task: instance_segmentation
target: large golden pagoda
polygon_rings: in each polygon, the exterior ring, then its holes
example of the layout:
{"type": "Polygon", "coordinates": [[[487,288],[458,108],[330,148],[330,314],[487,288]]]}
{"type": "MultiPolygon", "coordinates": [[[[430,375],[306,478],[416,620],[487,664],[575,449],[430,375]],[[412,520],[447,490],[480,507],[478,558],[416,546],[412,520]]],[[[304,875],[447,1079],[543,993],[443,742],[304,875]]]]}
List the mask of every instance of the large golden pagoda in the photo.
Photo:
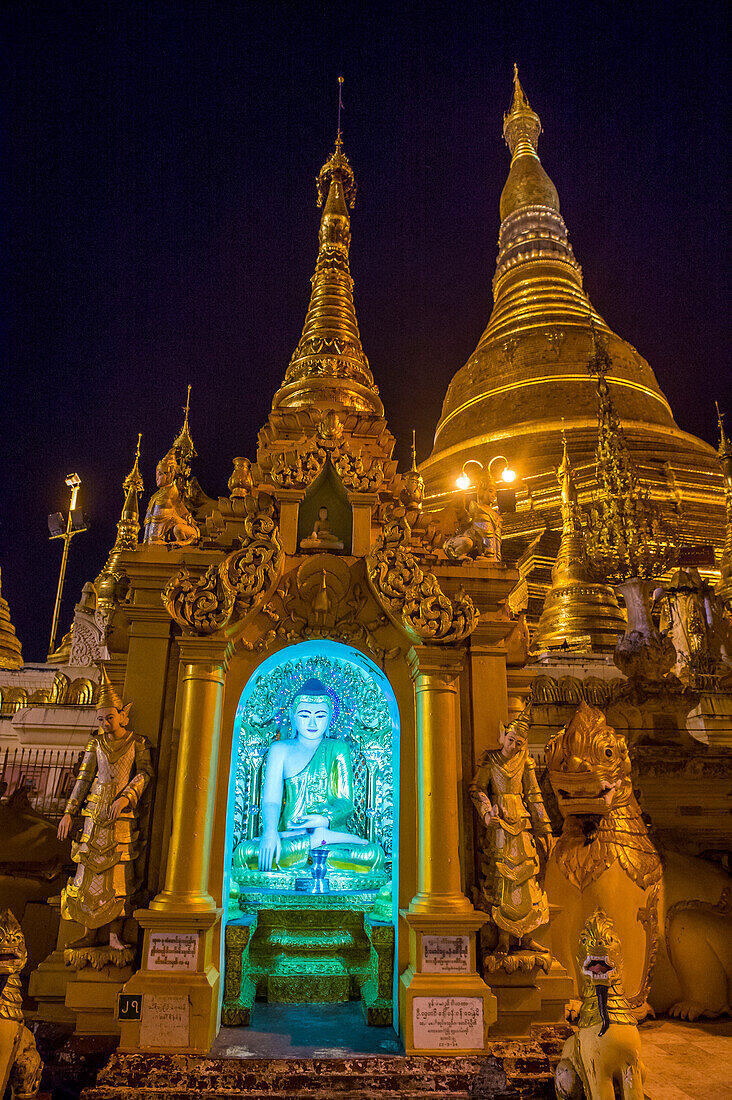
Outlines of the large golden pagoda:
{"type": "Polygon", "coordinates": [[[525,540],[541,531],[546,523],[561,531],[559,496],[553,469],[559,459],[556,442],[563,418],[581,499],[588,499],[593,481],[598,409],[595,382],[587,370],[593,351],[593,326],[606,345],[610,363],[607,380],[642,482],[649,486],[653,496],[671,506],[680,494],[685,517],[684,542],[722,542],[723,494],[715,452],[708,444],[681,430],[648,362],[626,341],[612,331],[592,305],[583,286],[582,271],[569,242],[556,188],[543,168],[537,151],[541,122],[526,98],[516,71],[512,106],[504,119],[503,134],[512,155],[510,170],[500,201],[501,222],[492,314],[476,349],[448,386],[431,456],[420,466],[435,507],[452,491],[464,460],[475,457],[484,463],[501,452],[523,479],[517,515],[507,519],[503,537],[524,536],[525,540]]]}

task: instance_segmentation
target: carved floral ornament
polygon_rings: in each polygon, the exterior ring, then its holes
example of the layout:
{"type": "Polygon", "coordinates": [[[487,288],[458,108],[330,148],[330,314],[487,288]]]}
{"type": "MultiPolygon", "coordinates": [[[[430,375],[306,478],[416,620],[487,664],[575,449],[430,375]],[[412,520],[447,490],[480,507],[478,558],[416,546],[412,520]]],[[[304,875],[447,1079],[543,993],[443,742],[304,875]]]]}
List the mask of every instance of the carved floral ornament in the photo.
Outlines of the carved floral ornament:
{"type": "Polygon", "coordinates": [[[284,488],[306,488],[321,472],[328,457],[347,490],[355,492],[376,492],[384,481],[384,465],[383,460],[373,458],[365,461],[360,452],[352,450],[348,441],[338,438],[325,438],[318,433],[301,451],[284,452],[277,455],[272,464],[270,475],[275,485],[284,488]]]}
{"type": "Polygon", "coordinates": [[[393,627],[389,618],[374,599],[367,581],[357,566],[355,571],[340,558],[331,554],[320,554],[310,557],[281,581],[272,596],[262,608],[262,616],[272,624],[253,642],[242,641],[244,647],[258,651],[267,649],[277,638],[284,639],[288,644],[320,638],[331,638],[367,650],[379,660],[395,657],[399,650],[388,642],[393,639],[393,627]]]}
{"type": "Polygon", "coordinates": [[[471,633],[477,624],[479,613],[468,594],[460,595],[453,603],[442,591],[435,575],[422,569],[411,552],[402,545],[401,537],[397,540],[389,538],[396,533],[395,525],[389,525],[367,559],[367,569],[370,584],[377,599],[395,623],[403,629],[412,641],[418,644],[430,643],[447,644],[460,642],[471,633]]]}
{"type": "Polygon", "coordinates": [[[284,558],[276,522],[267,512],[258,511],[250,515],[245,522],[246,537],[242,541],[240,547],[229,554],[217,565],[211,565],[200,578],[192,577],[187,569],[182,569],[168,584],[161,596],[170,616],[186,631],[202,635],[209,635],[232,627],[257,606],[266,596],[278,578],[284,558]]]}

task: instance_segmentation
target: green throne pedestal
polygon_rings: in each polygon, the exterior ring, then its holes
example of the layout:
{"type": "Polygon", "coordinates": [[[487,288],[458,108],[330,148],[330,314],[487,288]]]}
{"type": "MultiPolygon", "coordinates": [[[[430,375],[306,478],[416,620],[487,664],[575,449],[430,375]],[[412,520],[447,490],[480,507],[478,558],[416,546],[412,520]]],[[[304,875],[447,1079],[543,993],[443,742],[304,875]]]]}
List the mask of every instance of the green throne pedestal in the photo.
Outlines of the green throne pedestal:
{"type": "Polygon", "coordinates": [[[239,898],[240,914],[232,913],[226,927],[225,992],[222,1020],[225,1026],[249,1025],[255,997],[273,1003],[338,1003],[360,998],[367,1023],[385,1027],[392,1024],[392,994],[394,943],[394,925],[371,917],[377,889],[314,896],[291,891],[243,890],[239,898]]]}

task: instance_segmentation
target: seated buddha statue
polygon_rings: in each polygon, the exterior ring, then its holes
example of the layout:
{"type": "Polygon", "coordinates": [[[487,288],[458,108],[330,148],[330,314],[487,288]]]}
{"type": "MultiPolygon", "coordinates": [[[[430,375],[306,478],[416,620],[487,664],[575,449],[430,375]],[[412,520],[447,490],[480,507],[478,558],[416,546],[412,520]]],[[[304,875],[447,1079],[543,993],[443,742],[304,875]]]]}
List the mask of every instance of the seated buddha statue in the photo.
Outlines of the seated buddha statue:
{"type": "Polygon", "coordinates": [[[271,743],[267,753],[261,803],[262,832],[258,839],[242,841],[234,851],[232,875],[239,884],[266,886],[266,873],[302,868],[308,863],[311,850],[325,844],[329,851],[328,864],[333,871],[349,872],[358,888],[358,876],[381,870],[385,862],[382,847],[347,830],[346,826],[354,808],[352,766],[349,746],[343,741],[327,737],[333,714],[333,702],[324,684],[315,678],[307,680],[293,697],[290,711],[294,737],[271,743]]]}

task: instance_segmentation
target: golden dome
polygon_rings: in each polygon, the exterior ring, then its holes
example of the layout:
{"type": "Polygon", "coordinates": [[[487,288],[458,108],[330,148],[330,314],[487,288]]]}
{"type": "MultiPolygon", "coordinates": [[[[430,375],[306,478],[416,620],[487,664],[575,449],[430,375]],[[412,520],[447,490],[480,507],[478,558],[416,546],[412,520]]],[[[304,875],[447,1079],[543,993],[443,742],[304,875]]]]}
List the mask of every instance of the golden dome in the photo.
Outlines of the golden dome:
{"type": "Polygon", "coordinates": [[[15,629],[11,619],[8,603],[2,596],[0,586],[0,669],[18,669],[23,667],[23,662],[21,644],[16,635],[15,629]]]}
{"type": "Polygon", "coordinates": [[[680,430],[650,366],[627,341],[615,334],[593,307],[583,287],[582,270],[572,251],[554,186],[542,170],[537,151],[541,122],[528,101],[515,74],[513,105],[504,120],[504,136],[513,156],[508,181],[502,197],[497,263],[493,281],[494,305],[488,324],[473,353],[449,384],[430,457],[420,467],[434,508],[452,491],[462,463],[470,457],[486,462],[500,452],[518,473],[531,505],[532,517],[508,517],[503,536],[543,530],[542,509],[552,508],[551,525],[560,526],[555,470],[557,433],[564,423],[574,459],[579,489],[586,495],[594,478],[594,458],[597,430],[597,400],[595,380],[587,370],[594,346],[593,328],[601,335],[611,362],[607,380],[630,447],[637,458],[643,480],[668,501],[677,490],[691,506],[685,536],[691,541],[709,541],[709,509],[714,529],[721,526],[720,473],[711,446],[680,430]]]}

